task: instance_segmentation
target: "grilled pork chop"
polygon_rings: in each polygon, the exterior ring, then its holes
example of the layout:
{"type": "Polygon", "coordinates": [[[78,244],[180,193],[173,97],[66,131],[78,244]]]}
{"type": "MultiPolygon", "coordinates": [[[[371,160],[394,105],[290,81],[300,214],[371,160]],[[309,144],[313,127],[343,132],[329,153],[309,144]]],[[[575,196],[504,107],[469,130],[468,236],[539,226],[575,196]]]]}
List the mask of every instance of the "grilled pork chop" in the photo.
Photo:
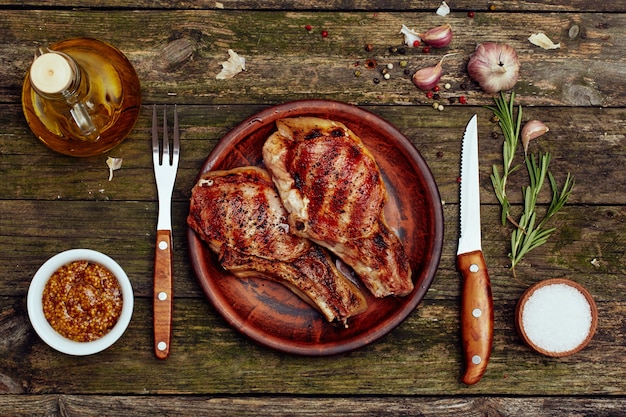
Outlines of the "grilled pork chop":
{"type": "Polygon", "coordinates": [[[384,297],[390,295],[405,296],[413,290],[410,265],[400,239],[388,228],[382,211],[386,200],[386,189],[379,169],[372,155],[359,138],[342,123],[314,117],[299,117],[277,120],[277,131],[268,138],[263,147],[264,163],[271,175],[289,215],[288,220],[292,233],[311,240],[327,248],[352,267],[359,277],[375,297],[384,297]]]}
{"type": "Polygon", "coordinates": [[[187,221],[190,226],[209,246],[218,255],[221,265],[237,277],[262,276],[281,283],[320,311],[329,322],[337,321],[347,325],[347,319],[366,310],[367,304],[363,295],[356,286],[337,270],[328,252],[308,240],[291,234],[286,212],[267,171],[256,167],[242,167],[226,171],[214,171],[205,173],[192,189],[190,209],[187,221]]]}

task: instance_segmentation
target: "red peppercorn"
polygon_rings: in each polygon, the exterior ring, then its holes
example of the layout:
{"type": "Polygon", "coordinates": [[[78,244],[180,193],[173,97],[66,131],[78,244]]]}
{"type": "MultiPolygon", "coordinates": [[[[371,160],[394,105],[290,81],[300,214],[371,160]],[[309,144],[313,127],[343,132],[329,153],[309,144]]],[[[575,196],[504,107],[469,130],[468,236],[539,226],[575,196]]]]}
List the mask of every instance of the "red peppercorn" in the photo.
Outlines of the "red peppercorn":
{"type": "Polygon", "coordinates": [[[413,47],[418,47],[420,46],[420,42],[419,40],[415,40],[413,43],[413,47]]]}
{"type": "Polygon", "coordinates": [[[474,18],[475,16],[475,12],[473,11],[469,11],[468,13],[468,17],[470,18],[474,18]]]}
{"type": "Polygon", "coordinates": [[[429,53],[430,51],[430,47],[427,46],[423,48],[422,51],[424,53],[429,53]]]}
{"type": "Polygon", "coordinates": [[[466,104],[467,100],[465,96],[460,96],[459,98],[459,102],[462,104],[466,104]]]}
{"type": "Polygon", "coordinates": [[[461,177],[457,177],[457,183],[461,183],[462,180],[461,177]]]}
{"type": "Polygon", "coordinates": [[[312,26],[309,24],[308,23],[305,27],[305,28],[307,31],[311,31],[312,30],[312,26]]]}
{"type": "Polygon", "coordinates": [[[328,32],[327,30],[323,30],[322,32],[321,30],[321,36],[324,38],[328,37],[328,32]]]}
{"type": "Polygon", "coordinates": [[[433,93],[432,91],[428,91],[426,94],[427,98],[432,99],[433,97],[433,93]]]}
{"type": "Polygon", "coordinates": [[[433,87],[433,91],[436,92],[440,91],[440,87],[437,85],[433,87]]]}

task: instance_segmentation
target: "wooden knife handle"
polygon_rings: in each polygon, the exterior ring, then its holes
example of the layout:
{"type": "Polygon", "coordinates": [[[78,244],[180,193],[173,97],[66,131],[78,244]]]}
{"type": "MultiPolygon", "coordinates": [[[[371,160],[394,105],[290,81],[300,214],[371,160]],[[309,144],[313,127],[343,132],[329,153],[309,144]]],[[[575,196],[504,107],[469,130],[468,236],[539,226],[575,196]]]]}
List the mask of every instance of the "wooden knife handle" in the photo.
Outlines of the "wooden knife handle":
{"type": "Polygon", "coordinates": [[[462,382],[468,385],[476,384],[485,372],[490,356],[493,337],[493,303],[490,282],[486,264],[482,252],[479,250],[459,255],[457,259],[458,267],[463,277],[463,287],[461,309],[461,318],[462,338],[465,360],[465,372],[462,378],[462,382]]]}
{"type": "Polygon", "coordinates": [[[156,237],[156,247],[154,269],[153,319],[154,329],[154,348],[157,358],[161,359],[165,359],[169,356],[172,330],[172,300],[173,296],[172,289],[172,240],[171,231],[167,230],[157,230],[156,237]]]}

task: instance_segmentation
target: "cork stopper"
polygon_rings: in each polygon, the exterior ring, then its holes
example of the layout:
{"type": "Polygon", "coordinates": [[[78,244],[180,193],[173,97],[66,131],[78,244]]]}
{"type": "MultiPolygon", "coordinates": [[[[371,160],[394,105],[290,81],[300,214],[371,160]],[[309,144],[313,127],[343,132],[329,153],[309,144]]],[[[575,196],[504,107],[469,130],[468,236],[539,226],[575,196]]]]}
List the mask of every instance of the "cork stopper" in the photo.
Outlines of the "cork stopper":
{"type": "Polygon", "coordinates": [[[52,52],[48,52],[36,57],[30,69],[30,77],[32,85],[38,90],[46,94],[57,94],[69,88],[74,76],[74,72],[68,60],[60,54],[52,52]]]}

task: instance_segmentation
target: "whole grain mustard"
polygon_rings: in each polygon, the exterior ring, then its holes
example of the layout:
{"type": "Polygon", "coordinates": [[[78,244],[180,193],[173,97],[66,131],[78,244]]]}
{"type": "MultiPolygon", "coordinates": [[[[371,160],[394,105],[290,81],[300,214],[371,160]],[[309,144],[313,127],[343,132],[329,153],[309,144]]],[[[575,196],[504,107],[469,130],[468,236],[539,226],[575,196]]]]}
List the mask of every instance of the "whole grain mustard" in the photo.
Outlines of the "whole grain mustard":
{"type": "Polygon", "coordinates": [[[68,339],[80,342],[87,342],[97,340],[109,332],[117,322],[121,313],[123,301],[121,288],[117,280],[110,271],[96,263],[81,260],[72,262],[59,268],[54,272],[45,286],[42,299],[44,314],[51,326],[60,334],[68,339]]]}

